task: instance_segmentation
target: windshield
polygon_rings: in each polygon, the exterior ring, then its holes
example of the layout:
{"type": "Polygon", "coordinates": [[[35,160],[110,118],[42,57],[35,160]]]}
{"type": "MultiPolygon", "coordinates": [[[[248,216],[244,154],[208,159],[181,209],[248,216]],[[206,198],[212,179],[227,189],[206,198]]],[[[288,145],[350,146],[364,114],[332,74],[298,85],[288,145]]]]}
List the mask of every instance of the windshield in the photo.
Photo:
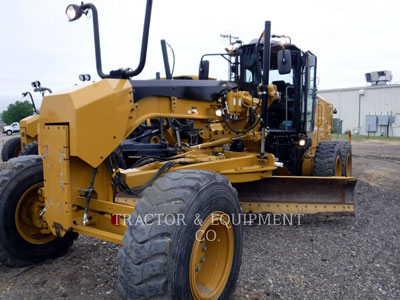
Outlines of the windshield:
{"type": "MultiPolygon", "coordinates": [[[[254,46],[246,46],[241,49],[240,62],[240,71],[239,80],[249,83],[260,84],[260,73],[258,70],[257,61],[257,57],[254,46]]],[[[276,60],[276,52],[271,52],[271,67],[269,75],[269,82],[273,83],[277,81],[283,81],[289,85],[293,85],[293,72],[293,68],[289,74],[280,75],[275,62],[276,60]]]]}
{"type": "Polygon", "coordinates": [[[276,69],[271,69],[269,75],[269,79],[270,83],[273,83],[277,81],[284,81],[288,84],[292,85],[293,83],[293,68],[289,74],[279,74],[279,71],[276,69]]]}
{"type": "MultiPolygon", "coordinates": [[[[296,68],[294,63],[289,74],[280,74],[277,65],[277,55],[278,51],[271,51],[271,57],[269,75],[269,84],[275,85],[280,96],[279,98],[271,103],[268,109],[268,125],[271,130],[281,130],[285,131],[294,129],[296,112],[295,100],[296,68]]],[[[262,62],[257,62],[257,55],[255,49],[255,45],[242,46],[239,53],[240,65],[238,80],[250,85],[256,86],[261,82],[260,78],[262,62]]],[[[262,52],[259,52],[260,58],[262,58],[262,52]]]]}
{"type": "Polygon", "coordinates": [[[256,53],[254,50],[254,46],[250,46],[246,47],[243,47],[241,50],[242,52],[240,56],[240,74],[239,76],[242,81],[249,83],[258,83],[260,82],[259,78],[259,74],[257,64],[257,58],[256,53]]]}

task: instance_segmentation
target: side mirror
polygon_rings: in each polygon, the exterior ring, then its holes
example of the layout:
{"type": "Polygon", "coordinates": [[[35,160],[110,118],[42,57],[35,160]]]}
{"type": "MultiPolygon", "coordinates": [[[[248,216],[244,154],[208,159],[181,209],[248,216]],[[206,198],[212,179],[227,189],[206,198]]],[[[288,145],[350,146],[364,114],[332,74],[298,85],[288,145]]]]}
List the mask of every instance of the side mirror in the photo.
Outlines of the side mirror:
{"type": "Polygon", "coordinates": [[[209,61],[207,60],[203,60],[200,62],[199,73],[199,79],[202,80],[208,80],[209,78],[209,61]]]}
{"type": "Polygon", "coordinates": [[[283,75],[284,74],[289,74],[291,71],[292,62],[291,59],[291,54],[290,50],[284,49],[285,50],[280,50],[277,55],[277,64],[279,72],[279,74],[283,75]]]}

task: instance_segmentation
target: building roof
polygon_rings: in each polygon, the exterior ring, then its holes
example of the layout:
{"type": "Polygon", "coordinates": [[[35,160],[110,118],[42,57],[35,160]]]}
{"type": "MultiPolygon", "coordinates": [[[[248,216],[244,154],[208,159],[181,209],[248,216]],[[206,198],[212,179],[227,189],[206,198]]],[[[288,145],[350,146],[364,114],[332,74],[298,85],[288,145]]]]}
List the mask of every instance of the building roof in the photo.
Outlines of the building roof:
{"type": "Polygon", "coordinates": [[[353,87],[345,88],[327,89],[318,90],[319,93],[328,92],[349,91],[354,90],[361,90],[374,89],[378,89],[395,88],[399,88],[400,86],[400,84],[389,84],[387,85],[371,86],[353,87]]]}

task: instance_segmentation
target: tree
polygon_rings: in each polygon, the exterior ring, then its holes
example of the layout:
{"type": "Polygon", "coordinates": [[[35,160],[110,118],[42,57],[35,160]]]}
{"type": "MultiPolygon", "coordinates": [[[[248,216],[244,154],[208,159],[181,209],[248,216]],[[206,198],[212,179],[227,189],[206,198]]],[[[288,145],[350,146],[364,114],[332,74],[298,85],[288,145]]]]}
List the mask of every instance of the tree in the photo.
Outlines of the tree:
{"type": "Polygon", "coordinates": [[[7,124],[10,124],[14,122],[18,122],[22,119],[33,114],[33,107],[31,103],[27,101],[17,101],[13,104],[8,105],[7,110],[3,111],[1,115],[2,120],[7,124]]]}

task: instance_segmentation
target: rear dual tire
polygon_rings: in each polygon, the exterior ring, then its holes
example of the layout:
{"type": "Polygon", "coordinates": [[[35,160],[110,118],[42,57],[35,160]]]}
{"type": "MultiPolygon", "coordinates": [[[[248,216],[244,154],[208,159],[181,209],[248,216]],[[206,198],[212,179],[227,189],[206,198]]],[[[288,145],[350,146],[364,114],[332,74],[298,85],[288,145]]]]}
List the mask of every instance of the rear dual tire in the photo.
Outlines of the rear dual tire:
{"type": "Polygon", "coordinates": [[[324,141],[319,143],[315,154],[313,168],[313,175],[316,176],[326,177],[333,176],[351,176],[352,160],[351,146],[350,146],[349,142],[339,141],[324,141]]]}
{"type": "Polygon", "coordinates": [[[31,143],[27,145],[22,149],[21,148],[21,141],[20,137],[15,137],[10,139],[4,144],[1,154],[2,160],[4,162],[5,162],[12,158],[20,156],[29,155],[37,155],[38,153],[38,143],[36,142],[31,143]]]}
{"type": "Polygon", "coordinates": [[[350,143],[346,141],[341,141],[337,143],[341,144],[340,145],[341,156],[342,166],[342,176],[350,177],[352,173],[352,155],[350,143]]]}

